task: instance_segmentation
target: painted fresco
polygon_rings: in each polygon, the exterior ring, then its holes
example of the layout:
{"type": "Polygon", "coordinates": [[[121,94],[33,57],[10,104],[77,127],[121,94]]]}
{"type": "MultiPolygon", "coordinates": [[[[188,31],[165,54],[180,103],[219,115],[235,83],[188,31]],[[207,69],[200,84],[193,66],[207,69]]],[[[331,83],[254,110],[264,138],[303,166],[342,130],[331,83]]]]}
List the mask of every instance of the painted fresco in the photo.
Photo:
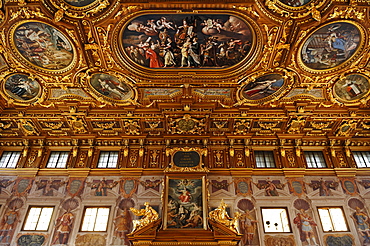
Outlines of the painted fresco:
{"type": "Polygon", "coordinates": [[[27,22],[17,27],[14,33],[14,42],[19,52],[26,60],[35,65],[44,69],[53,70],[60,70],[68,67],[72,62],[74,53],[72,45],[65,35],[53,27],[44,23],[38,22],[27,22]]]}
{"type": "Polygon", "coordinates": [[[167,228],[203,228],[203,213],[202,190],[202,179],[170,179],[169,182],[168,193],[167,228]]]}
{"type": "Polygon", "coordinates": [[[280,0],[280,2],[289,6],[295,7],[299,7],[305,5],[311,1],[312,0],[280,0]]]}
{"type": "Polygon", "coordinates": [[[133,61],[139,65],[150,68],[225,68],[237,64],[247,56],[250,50],[253,40],[251,29],[245,21],[236,16],[221,14],[191,14],[154,14],[150,15],[143,15],[135,18],[128,24],[123,32],[123,44],[126,54],[133,61]]]}
{"type": "Polygon", "coordinates": [[[129,99],[132,94],[132,91],[130,87],[126,84],[118,80],[118,78],[112,75],[106,74],[94,74],[91,79],[90,82],[93,88],[97,91],[102,95],[112,99],[115,100],[125,100],[129,99]]]}
{"type": "Polygon", "coordinates": [[[89,5],[95,2],[97,0],[65,0],[67,3],[75,7],[84,7],[89,5]]]}
{"type": "Polygon", "coordinates": [[[337,97],[343,100],[348,101],[352,101],[360,99],[366,95],[369,91],[370,86],[368,78],[365,77],[359,74],[351,74],[340,80],[334,84],[334,92],[337,97]]]}
{"type": "Polygon", "coordinates": [[[345,62],[354,54],[358,47],[361,39],[359,30],[355,25],[345,22],[335,22],[337,23],[328,24],[311,34],[304,44],[301,53],[301,58],[304,64],[308,67],[315,70],[323,70],[335,67],[345,62]]]}
{"type": "Polygon", "coordinates": [[[276,93],[284,84],[284,80],[281,74],[267,74],[256,79],[255,81],[251,82],[245,86],[242,90],[242,95],[245,99],[250,100],[256,100],[265,98],[271,95],[276,93]]]}
{"type": "Polygon", "coordinates": [[[17,100],[26,101],[34,99],[40,92],[41,88],[39,83],[35,80],[30,78],[29,76],[22,74],[14,74],[7,78],[5,84],[5,90],[10,97],[17,100]]]}

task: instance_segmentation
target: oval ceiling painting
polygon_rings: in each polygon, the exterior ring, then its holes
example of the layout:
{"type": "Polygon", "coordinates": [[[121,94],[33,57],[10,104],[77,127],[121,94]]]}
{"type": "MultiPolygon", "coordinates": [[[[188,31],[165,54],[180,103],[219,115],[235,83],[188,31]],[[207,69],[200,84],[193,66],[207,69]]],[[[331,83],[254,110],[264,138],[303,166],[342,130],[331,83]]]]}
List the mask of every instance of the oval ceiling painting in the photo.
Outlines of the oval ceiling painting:
{"type": "Polygon", "coordinates": [[[250,100],[257,100],[265,98],[277,92],[284,84],[284,78],[279,74],[268,74],[258,78],[254,81],[249,83],[243,87],[242,91],[242,95],[245,99],[250,100]]]}
{"type": "Polygon", "coordinates": [[[360,99],[366,95],[369,91],[370,87],[368,78],[362,75],[358,74],[351,74],[340,80],[334,84],[334,92],[336,96],[337,97],[342,100],[351,102],[360,99]]]}
{"type": "Polygon", "coordinates": [[[224,68],[232,66],[243,60],[248,54],[251,48],[253,41],[252,32],[248,23],[240,18],[232,15],[218,14],[152,14],[148,15],[142,15],[132,20],[125,28],[122,35],[124,49],[127,56],[137,64],[145,67],[154,69],[159,68],[171,69],[176,68],[224,68]]]}
{"type": "Polygon", "coordinates": [[[280,2],[286,5],[293,7],[299,7],[305,5],[311,1],[312,0],[280,0],[280,2]]]}
{"type": "Polygon", "coordinates": [[[66,0],[64,1],[71,5],[75,7],[84,7],[89,5],[95,2],[97,0],[66,0]]]}
{"type": "Polygon", "coordinates": [[[29,78],[27,75],[21,74],[13,74],[6,79],[5,84],[5,90],[9,96],[16,100],[24,101],[28,101],[34,99],[40,92],[40,88],[41,90],[39,83],[33,79],[29,78]]]}
{"type": "Polygon", "coordinates": [[[309,36],[309,37],[304,44],[301,53],[301,59],[305,66],[315,70],[324,70],[333,68],[345,62],[354,54],[358,47],[361,38],[359,29],[353,24],[345,22],[334,22],[336,23],[329,24],[319,29],[309,36]]]}
{"type": "Polygon", "coordinates": [[[124,101],[129,99],[132,95],[132,90],[130,86],[118,80],[115,76],[108,74],[94,74],[91,79],[90,82],[92,87],[100,94],[114,100],[124,101]]]}
{"type": "Polygon", "coordinates": [[[49,70],[61,70],[66,68],[73,62],[74,50],[70,41],[59,31],[53,27],[47,24],[39,22],[26,22],[17,27],[14,32],[14,42],[18,51],[26,60],[36,66],[49,70]]]}

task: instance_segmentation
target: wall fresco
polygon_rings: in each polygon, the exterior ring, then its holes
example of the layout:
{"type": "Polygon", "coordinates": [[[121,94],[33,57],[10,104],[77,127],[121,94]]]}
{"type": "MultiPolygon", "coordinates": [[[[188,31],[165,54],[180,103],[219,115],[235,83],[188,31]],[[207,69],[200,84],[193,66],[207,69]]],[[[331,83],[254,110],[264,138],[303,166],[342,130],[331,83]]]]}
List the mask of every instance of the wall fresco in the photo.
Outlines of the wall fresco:
{"type": "Polygon", "coordinates": [[[265,98],[271,95],[276,93],[284,84],[284,78],[279,74],[268,74],[258,78],[254,81],[249,83],[243,87],[242,91],[242,95],[245,99],[250,100],[256,100],[265,98]]]}

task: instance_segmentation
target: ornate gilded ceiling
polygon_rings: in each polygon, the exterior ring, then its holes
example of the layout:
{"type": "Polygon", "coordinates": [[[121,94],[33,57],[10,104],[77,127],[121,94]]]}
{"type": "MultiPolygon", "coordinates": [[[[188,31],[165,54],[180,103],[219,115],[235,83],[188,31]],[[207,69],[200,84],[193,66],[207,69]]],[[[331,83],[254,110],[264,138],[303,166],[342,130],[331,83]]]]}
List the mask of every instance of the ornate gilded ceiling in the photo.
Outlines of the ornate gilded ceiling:
{"type": "Polygon", "coordinates": [[[103,142],[112,139],[114,145],[121,141],[134,141],[141,146],[155,143],[166,144],[207,144],[209,140],[214,144],[258,144],[265,140],[264,145],[306,144],[318,137],[327,145],[348,145],[357,141],[364,145],[370,135],[369,34],[369,5],[367,1],[274,0],[237,2],[213,1],[198,3],[187,1],[176,2],[154,1],[62,0],[30,1],[3,1],[1,8],[1,47],[0,51],[1,107],[0,135],[8,141],[17,141],[22,138],[35,139],[71,138],[90,139],[82,144],[92,145],[93,138],[103,142]]]}

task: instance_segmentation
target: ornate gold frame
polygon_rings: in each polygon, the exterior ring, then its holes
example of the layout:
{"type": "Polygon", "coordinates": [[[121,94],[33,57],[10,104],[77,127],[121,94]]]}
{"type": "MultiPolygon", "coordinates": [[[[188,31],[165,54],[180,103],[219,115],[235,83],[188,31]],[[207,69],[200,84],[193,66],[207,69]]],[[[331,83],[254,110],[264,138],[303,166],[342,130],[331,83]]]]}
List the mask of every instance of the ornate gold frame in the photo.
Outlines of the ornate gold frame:
{"type": "Polygon", "coordinates": [[[77,63],[77,51],[75,43],[71,40],[75,41],[75,37],[71,35],[73,35],[71,31],[67,32],[61,28],[59,27],[55,27],[54,24],[50,23],[46,21],[42,21],[37,19],[29,19],[27,20],[22,20],[16,23],[11,26],[7,36],[9,44],[10,44],[11,50],[19,62],[26,66],[38,71],[54,74],[61,74],[66,72],[74,68],[77,63]],[[18,27],[26,23],[33,23],[41,23],[50,26],[54,28],[64,35],[65,37],[70,43],[73,50],[73,56],[71,61],[69,65],[66,67],[62,69],[57,70],[53,70],[44,68],[34,65],[33,63],[29,61],[21,54],[17,48],[13,39],[14,35],[15,32],[18,27]]]}
{"type": "MultiPolygon", "coordinates": [[[[176,228],[167,228],[168,216],[168,206],[169,200],[168,202],[169,188],[169,180],[172,179],[184,179],[184,176],[166,176],[165,179],[165,186],[163,190],[164,190],[162,198],[163,210],[163,229],[166,230],[194,230],[198,229],[199,230],[201,228],[185,228],[187,229],[181,228],[182,229],[176,228]]],[[[206,188],[206,176],[199,176],[192,175],[185,178],[189,180],[194,179],[201,179],[202,181],[202,195],[201,193],[202,199],[202,229],[207,230],[207,216],[208,212],[207,205],[207,199],[208,195],[206,188]]]]}
{"type": "Polygon", "coordinates": [[[104,102],[110,105],[120,105],[124,106],[129,105],[137,105],[138,93],[135,85],[136,81],[131,77],[112,70],[108,71],[101,71],[97,69],[91,69],[86,72],[80,76],[81,82],[85,85],[85,89],[87,93],[94,97],[97,101],[104,102]],[[105,74],[113,76],[117,78],[121,82],[127,85],[131,90],[131,95],[127,99],[123,100],[116,100],[103,95],[94,88],[92,87],[91,83],[91,79],[94,74],[105,74]]]}
{"type": "Polygon", "coordinates": [[[295,80],[295,74],[292,72],[290,72],[283,68],[277,68],[273,69],[270,69],[266,71],[258,71],[254,73],[249,76],[244,78],[238,82],[240,85],[236,93],[237,103],[233,106],[244,105],[260,105],[266,103],[271,103],[280,99],[284,94],[289,92],[295,80]],[[284,84],[277,91],[270,95],[264,98],[255,100],[251,100],[247,99],[242,95],[243,89],[246,85],[265,75],[269,74],[280,74],[284,79],[284,84]]]}
{"type": "Polygon", "coordinates": [[[166,154],[167,156],[171,155],[171,162],[167,168],[166,167],[165,172],[208,172],[209,170],[205,167],[203,167],[202,155],[206,156],[207,154],[207,149],[195,147],[185,147],[181,148],[175,147],[176,148],[166,150],[166,154]],[[175,165],[174,160],[174,155],[178,152],[191,152],[189,151],[193,151],[198,153],[200,158],[199,164],[197,166],[193,167],[179,167],[175,165]]]}
{"type": "MultiPolygon", "coordinates": [[[[324,74],[329,73],[336,72],[344,68],[348,67],[348,65],[356,61],[362,53],[365,45],[367,43],[368,37],[367,33],[362,25],[357,22],[349,20],[337,20],[335,21],[331,21],[317,27],[310,31],[308,35],[302,40],[302,39],[296,54],[297,62],[300,69],[307,72],[314,74],[324,74]],[[337,66],[327,69],[318,70],[307,67],[303,61],[301,56],[304,46],[310,37],[317,31],[322,28],[335,23],[339,23],[343,22],[354,25],[359,30],[360,36],[360,41],[358,46],[354,54],[341,64],[337,66]]],[[[307,33],[304,31],[305,35],[307,33]]]]}
{"type": "Polygon", "coordinates": [[[1,79],[0,86],[1,86],[0,95],[8,99],[6,100],[10,103],[11,102],[15,105],[23,105],[21,106],[29,105],[32,103],[39,101],[40,99],[45,97],[45,89],[42,85],[41,81],[42,81],[40,77],[29,74],[22,71],[18,72],[15,72],[7,71],[2,74],[0,74],[0,81],[1,79]],[[40,89],[37,95],[32,99],[23,101],[21,100],[16,99],[7,94],[5,89],[5,85],[8,78],[17,74],[21,74],[29,77],[36,80],[40,87],[40,89]]]}
{"type": "Polygon", "coordinates": [[[65,15],[71,18],[84,18],[93,16],[101,11],[110,5],[110,2],[107,0],[96,0],[89,4],[85,6],[77,7],[79,6],[74,6],[62,0],[52,0],[50,1],[54,7],[58,9],[59,10],[55,12],[54,19],[56,22],[62,19],[64,15],[65,15]]]}
{"type": "Polygon", "coordinates": [[[178,79],[178,75],[182,75],[191,74],[191,76],[200,77],[206,76],[208,79],[210,75],[215,78],[223,78],[237,74],[244,72],[256,62],[262,51],[263,36],[260,28],[254,20],[250,17],[241,12],[227,9],[221,10],[207,10],[201,9],[193,10],[193,12],[184,12],[174,9],[170,10],[143,10],[128,14],[118,23],[113,31],[112,39],[113,41],[111,45],[117,55],[117,58],[122,66],[135,74],[153,79],[154,77],[160,79],[170,79],[169,75],[171,75],[178,79]],[[124,31],[132,19],[148,14],[194,14],[229,14],[240,18],[247,24],[251,31],[252,39],[252,46],[247,56],[243,58],[243,60],[232,66],[227,68],[204,69],[200,68],[189,69],[185,68],[180,69],[176,68],[172,69],[162,69],[164,68],[153,69],[147,68],[134,63],[127,55],[123,47],[122,36],[124,31]]]}

